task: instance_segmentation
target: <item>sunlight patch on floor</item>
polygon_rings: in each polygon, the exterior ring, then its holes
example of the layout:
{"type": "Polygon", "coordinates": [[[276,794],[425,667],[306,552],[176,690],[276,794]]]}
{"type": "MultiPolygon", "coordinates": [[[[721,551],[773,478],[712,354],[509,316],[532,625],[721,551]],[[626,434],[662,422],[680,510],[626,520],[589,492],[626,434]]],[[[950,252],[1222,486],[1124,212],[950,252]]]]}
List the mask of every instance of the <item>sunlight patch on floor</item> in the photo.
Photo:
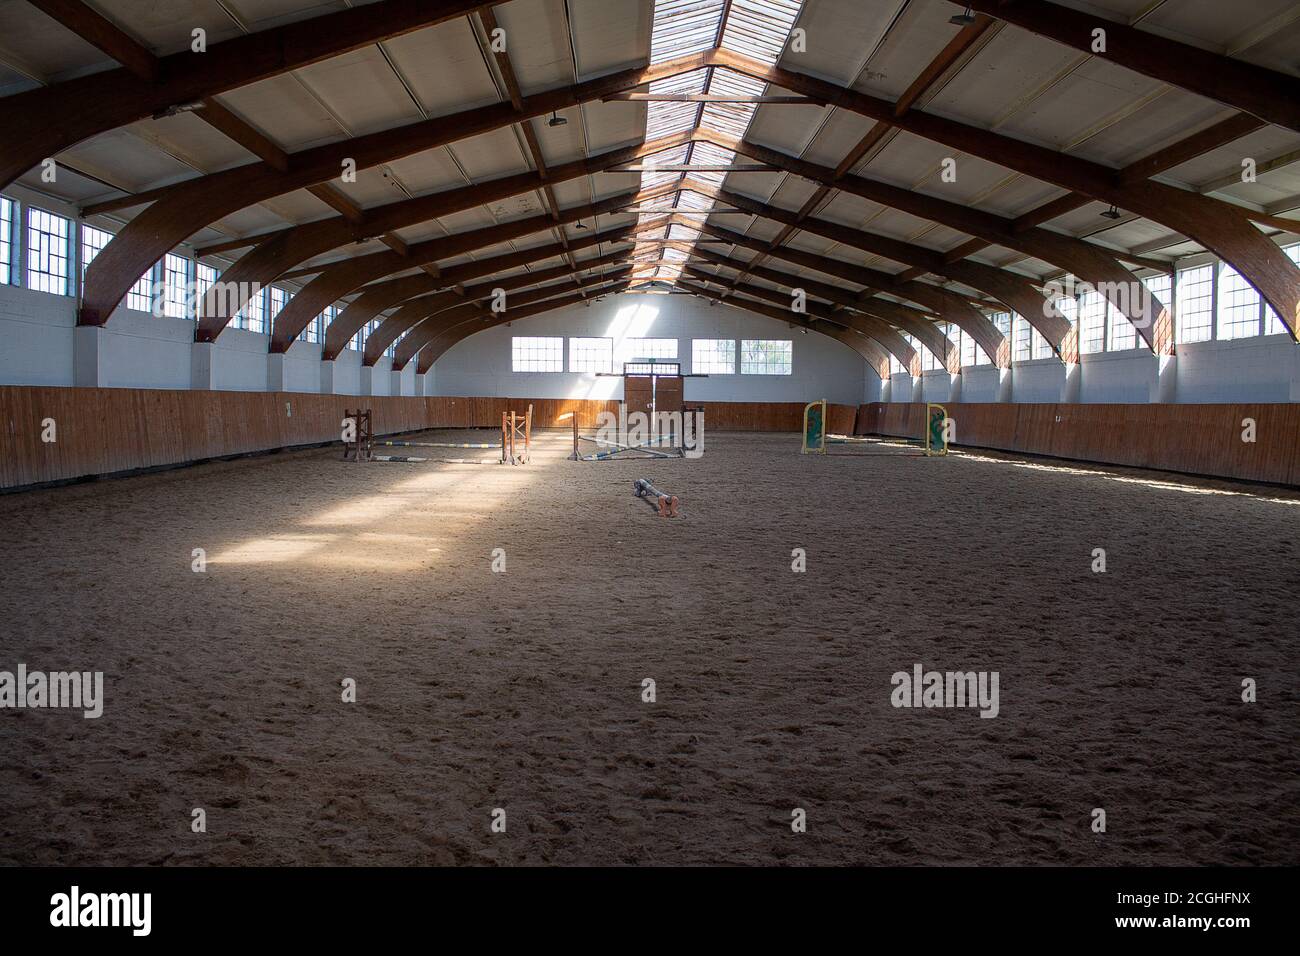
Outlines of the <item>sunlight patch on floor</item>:
{"type": "Polygon", "coordinates": [[[208,558],[213,565],[239,565],[294,562],[320,567],[366,569],[405,572],[424,570],[458,552],[455,543],[466,531],[485,518],[541,475],[535,466],[461,465],[450,463],[373,463],[357,466],[372,469],[376,482],[392,477],[395,469],[412,469],[406,477],[376,493],[339,503],[297,522],[305,531],[270,535],[246,541],[208,558]],[[420,534],[420,528],[429,528],[429,534],[420,534]]]}
{"type": "Polygon", "coordinates": [[[1246,497],[1277,504],[1300,506],[1300,499],[1289,499],[1270,497],[1253,492],[1201,486],[1179,481],[1167,481],[1123,475],[1110,472],[1070,465],[1060,465],[989,457],[963,451],[953,456],[966,460],[1032,470],[1098,477],[1119,483],[1140,485],[1156,489],[1176,491],[1188,494],[1246,497]]]}

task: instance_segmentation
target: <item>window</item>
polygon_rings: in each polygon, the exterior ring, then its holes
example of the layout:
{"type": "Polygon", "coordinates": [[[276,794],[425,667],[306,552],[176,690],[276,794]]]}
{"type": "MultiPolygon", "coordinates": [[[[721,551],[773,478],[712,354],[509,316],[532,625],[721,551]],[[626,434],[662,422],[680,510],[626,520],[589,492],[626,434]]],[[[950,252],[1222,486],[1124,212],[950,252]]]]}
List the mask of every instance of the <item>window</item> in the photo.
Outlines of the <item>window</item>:
{"type": "Polygon", "coordinates": [[[1016,314],[1014,320],[1013,361],[1028,361],[1032,358],[1031,335],[1031,327],[1029,323],[1023,316],[1016,314]]]}
{"type": "MultiPolygon", "coordinates": [[[[917,349],[921,358],[921,368],[922,372],[934,370],[942,366],[938,359],[929,347],[920,347],[917,349]]],[[[946,336],[947,332],[947,324],[938,324],[937,327],[940,334],[946,336]]]]}
{"type": "Polygon", "coordinates": [[[1106,326],[1107,301],[1097,290],[1089,290],[1079,300],[1079,320],[1080,324],[1079,349],[1081,354],[1091,354],[1104,350],[1106,326]]]}
{"type": "Polygon", "coordinates": [[[512,370],[518,372],[562,372],[564,368],[564,337],[512,337],[512,370]]]}
{"type": "Polygon", "coordinates": [[[83,287],[86,269],[99,253],[112,240],[113,235],[107,231],[83,224],[80,228],[80,268],[83,287]]]}
{"type": "Polygon", "coordinates": [[[1178,272],[1177,280],[1177,342],[1186,343],[1206,341],[1212,338],[1213,324],[1214,276],[1215,268],[1212,264],[1178,272]]]}
{"type": "Polygon", "coordinates": [[[14,202],[7,198],[0,197],[0,284],[10,284],[13,278],[12,274],[13,254],[13,230],[15,207],[14,202]]]}
{"type": "Polygon", "coordinates": [[[337,314],[336,306],[330,305],[320,314],[307,325],[307,341],[318,344],[324,342],[326,330],[329,324],[333,322],[337,314]]]}
{"type": "MultiPolygon", "coordinates": [[[[908,373],[909,369],[903,366],[901,361],[894,354],[890,353],[890,375],[897,374],[908,373]]],[[[903,339],[909,343],[914,349],[916,346],[913,337],[907,333],[900,333],[903,339]]]]}
{"type": "Polygon", "coordinates": [[[153,312],[154,276],[154,268],[150,270],[137,280],[128,293],[126,303],[128,309],[144,312],[153,312]]]}
{"type": "Polygon", "coordinates": [[[793,344],[791,340],[741,340],[741,374],[792,375],[792,358],[793,344]]]}
{"type": "MultiPolygon", "coordinates": [[[[276,318],[288,303],[291,297],[285,290],[272,286],[268,291],[268,309],[266,331],[270,335],[274,329],[274,323],[276,318]]],[[[295,341],[305,341],[306,331],[305,327],[295,336],[295,341]]]]}
{"type": "Polygon", "coordinates": [[[1260,335],[1261,306],[1259,294],[1235,269],[1225,263],[1221,263],[1218,290],[1218,301],[1219,313],[1217,338],[1224,340],[1260,335]]]}
{"type": "Polygon", "coordinates": [[[1038,329],[1031,327],[1032,331],[1031,337],[1032,339],[1033,359],[1044,359],[1054,357],[1055,353],[1051,345],[1038,329]]]}
{"type": "Polygon", "coordinates": [[[255,295],[249,299],[245,306],[238,315],[236,320],[240,327],[258,333],[267,333],[267,290],[259,289],[255,295]]]}
{"type": "MultiPolygon", "coordinates": [[[[1143,344],[1134,325],[1118,314],[1112,321],[1110,350],[1122,350],[1136,348],[1143,344]]],[[[1160,305],[1172,313],[1173,308],[1172,295],[1172,276],[1167,274],[1158,274],[1141,279],[1142,283],[1160,305]]],[[[1152,335],[1156,323],[1160,316],[1160,309],[1153,303],[1150,318],[1152,335]]]]}
{"type": "Polygon", "coordinates": [[[681,375],[680,364],[675,362],[647,362],[643,363],[623,363],[623,374],[644,375],[669,375],[674,376],[681,375]]]}
{"type": "Polygon", "coordinates": [[[69,243],[71,224],[67,218],[38,209],[28,207],[27,249],[27,287],[35,290],[60,295],[69,295],[69,243]]]}
{"type": "Polygon", "coordinates": [[[354,336],[350,343],[349,347],[357,351],[364,351],[367,342],[370,336],[379,324],[378,320],[374,320],[363,325],[354,336]]]}
{"type": "MultiPolygon", "coordinates": [[[[1056,301],[1056,307],[1072,328],[1077,330],[1078,324],[1079,301],[1069,296],[1056,301]]],[[[1035,359],[1051,357],[1053,353],[1049,344],[1043,335],[1035,328],[1032,333],[1033,345],[1033,358],[1035,359]]]]}
{"type": "MultiPolygon", "coordinates": [[[[969,335],[963,335],[963,356],[965,353],[967,339],[974,359],[968,364],[977,365],[992,365],[992,359],[978,343],[969,335]]],[[[1001,312],[990,315],[990,321],[994,326],[1009,342],[1011,334],[1011,313],[1001,312]]]]}
{"type": "Polygon", "coordinates": [[[660,338],[627,338],[623,344],[623,353],[629,359],[677,359],[678,343],[676,339],[660,338]]]}
{"type": "MultiPolygon", "coordinates": [[[[957,353],[960,359],[962,344],[961,340],[963,332],[956,323],[950,323],[945,326],[941,324],[940,328],[944,333],[946,338],[950,341],[957,353]]],[[[946,370],[946,365],[942,354],[933,356],[934,369],[939,370],[946,370]]]]}
{"type": "MultiPolygon", "coordinates": [[[[1112,304],[1107,303],[1107,323],[1108,337],[1106,351],[1121,351],[1130,350],[1136,347],[1138,342],[1137,330],[1131,321],[1112,304]]],[[[1135,311],[1140,310],[1140,302],[1133,305],[1135,311]]]]}
{"type": "Polygon", "coordinates": [[[195,277],[195,316],[203,315],[202,304],[205,296],[215,283],[218,276],[217,269],[201,263],[196,263],[195,277]]]}
{"type": "MultiPolygon", "coordinates": [[[[1169,274],[1157,274],[1140,280],[1155,299],[1156,299],[1173,315],[1173,277],[1169,274]]],[[[1153,325],[1159,318],[1159,313],[1151,315],[1151,321],[1153,325]]]]}
{"type": "Polygon", "coordinates": [[[613,353],[613,342],[612,338],[590,337],[574,337],[569,340],[569,372],[600,373],[612,373],[613,353]]]}
{"type": "MultiPolygon", "coordinates": [[[[1266,304],[1265,309],[1265,325],[1264,334],[1268,335],[1284,333],[1286,329],[1274,310],[1266,304]]],[[[1300,243],[1283,249],[1284,253],[1296,264],[1300,266],[1300,243]]]]}
{"type": "Polygon", "coordinates": [[[188,318],[190,313],[188,297],[189,292],[191,263],[188,259],[169,252],[164,258],[163,270],[162,302],[164,315],[177,318],[188,318]]]}
{"type": "Polygon", "coordinates": [[[735,340],[727,339],[694,339],[692,343],[692,372],[696,374],[735,374],[735,355],[736,347],[735,340]]]}

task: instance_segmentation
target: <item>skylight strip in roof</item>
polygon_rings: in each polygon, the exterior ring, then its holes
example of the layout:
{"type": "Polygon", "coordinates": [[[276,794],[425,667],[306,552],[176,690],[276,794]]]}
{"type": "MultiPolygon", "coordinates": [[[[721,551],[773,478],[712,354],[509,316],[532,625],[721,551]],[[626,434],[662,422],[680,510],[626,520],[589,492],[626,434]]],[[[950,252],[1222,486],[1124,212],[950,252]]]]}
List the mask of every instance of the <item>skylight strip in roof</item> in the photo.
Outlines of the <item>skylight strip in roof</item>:
{"type": "Polygon", "coordinates": [[[776,63],[802,6],[802,0],[732,0],[722,39],[722,47],[772,65],[776,63]]]}
{"type": "MultiPolygon", "coordinates": [[[[651,46],[651,63],[709,50],[721,39],[722,47],[771,65],[778,59],[804,0],[677,0],[656,0],[651,46]],[[722,11],[727,10],[727,21],[721,24],[722,11]]],[[[697,122],[730,137],[743,138],[758,106],[753,104],[648,102],[647,106],[647,140],[695,129],[697,122]]],[[[767,84],[724,69],[710,68],[650,84],[651,93],[710,93],[732,96],[761,96],[767,84]]],[[[701,141],[677,150],[662,151],[648,163],[693,163],[729,166],[736,160],[734,152],[701,141]]],[[[635,244],[632,257],[655,255],[662,261],[654,276],[676,282],[689,253],[643,241],[635,244]]],[[[701,230],[677,224],[656,229],[648,236],[693,244],[701,238],[701,230]]],[[[713,198],[691,192],[677,193],[676,209],[697,210],[712,208],[713,198]]],[[[642,190],[685,179],[685,173],[648,171],[642,173],[642,190]]],[[[720,188],[728,173],[724,171],[690,173],[705,190],[720,188]]],[[[648,222],[665,208],[656,203],[641,212],[638,223],[648,222]]]]}
{"type": "Polygon", "coordinates": [[[654,64],[676,57],[704,51],[713,47],[717,36],[718,27],[725,4],[724,0],[657,0],[654,15],[650,62],[654,64]]]}

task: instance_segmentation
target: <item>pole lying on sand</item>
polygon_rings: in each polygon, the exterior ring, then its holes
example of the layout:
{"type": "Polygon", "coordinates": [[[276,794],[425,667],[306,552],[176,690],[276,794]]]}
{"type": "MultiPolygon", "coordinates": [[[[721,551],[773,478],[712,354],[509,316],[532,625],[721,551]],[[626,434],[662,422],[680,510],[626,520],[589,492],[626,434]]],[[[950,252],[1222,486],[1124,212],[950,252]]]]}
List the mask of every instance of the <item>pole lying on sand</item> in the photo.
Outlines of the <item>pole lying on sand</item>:
{"type": "Polygon", "coordinates": [[[679,456],[651,447],[647,444],[624,444],[612,441],[586,436],[579,436],[582,440],[613,449],[607,452],[598,452],[588,456],[580,456],[577,460],[598,460],[613,457],[623,452],[630,451],[642,452],[654,458],[673,458],[679,456]]]}
{"type": "Polygon", "coordinates": [[[656,505],[660,517],[678,517],[678,496],[666,494],[656,488],[649,479],[640,478],[634,481],[634,495],[656,505]],[[651,497],[654,501],[650,502],[651,497]]]}
{"type": "Polygon", "coordinates": [[[478,449],[499,449],[501,445],[494,443],[452,443],[397,440],[382,440],[372,442],[376,445],[395,447],[424,447],[447,448],[478,449]]]}
{"type": "Polygon", "coordinates": [[[445,458],[433,459],[422,457],[379,455],[372,455],[369,460],[384,462],[425,463],[432,461],[436,461],[440,463],[463,464],[480,464],[484,465],[501,463],[496,459],[479,459],[445,458]]]}

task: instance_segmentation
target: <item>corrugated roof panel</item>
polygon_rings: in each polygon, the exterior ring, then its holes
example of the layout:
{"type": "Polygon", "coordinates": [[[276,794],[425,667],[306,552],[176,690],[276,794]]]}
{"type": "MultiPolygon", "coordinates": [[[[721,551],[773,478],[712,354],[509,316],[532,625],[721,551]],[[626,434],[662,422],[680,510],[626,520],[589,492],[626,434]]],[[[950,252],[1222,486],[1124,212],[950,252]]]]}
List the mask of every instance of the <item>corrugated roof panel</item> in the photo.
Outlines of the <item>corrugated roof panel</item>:
{"type": "Polygon", "coordinates": [[[722,39],[722,48],[774,65],[779,57],[802,6],[802,0],[732,0],[722,39]]]}
{"type": "Polygon", "coordinates": [[[677,57],[702,52],[714,46],[725,0],[657,0],[654,16],[650,63],[654,64],[677,57]]]}

